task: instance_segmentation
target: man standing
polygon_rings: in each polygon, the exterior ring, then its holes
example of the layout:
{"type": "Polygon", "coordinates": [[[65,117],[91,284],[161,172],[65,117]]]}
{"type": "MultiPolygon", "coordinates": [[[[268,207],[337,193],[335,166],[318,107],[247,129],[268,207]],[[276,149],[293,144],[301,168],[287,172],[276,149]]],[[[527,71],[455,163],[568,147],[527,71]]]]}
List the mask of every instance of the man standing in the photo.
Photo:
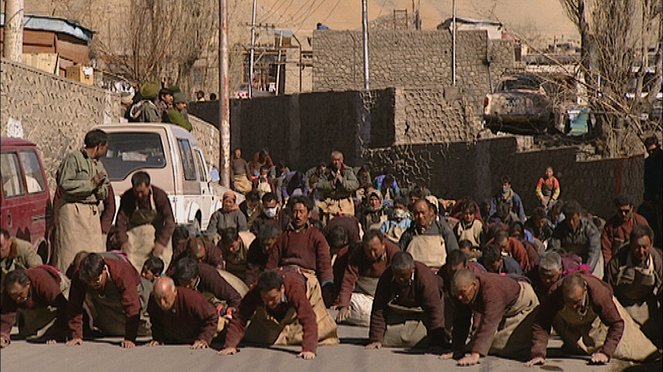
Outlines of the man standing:
{"type": "Polygon", "coordinates": [[[525,222],[526,218],[522,201],[520,197],[512,188],[510,177],[504,175],[501,179],[501,187],[497,194],[492,197],[490,206],[489,217],[498,214],[498,211],[505,210],[515,215],[520,222],[525,222]]]}
{"type": "Polygon", "coordinates": [[[64,272],[72,261],[75,255],[81,251],[101,252],[105,251],[105,243],[102,237],[100,214],[98,204],[106,198],[110,183],[107,173],[99,159],[105,155],[108,149],[107,135],[103,130],[95,129],[85,135],[85,148],[81,150],[76,150],[65,157],[56,174],[57,188],[55,197],[58,203],[54,207],[56,215],[56,237],[55,262],[56,266],[60,271],[64,272]]]}
{"type": "Polygon", "coordinates": [[[194,129],[191,123],[183,113],[187,106],[187,99],[186,95],[182,92],[177,92],[173,94],[173,106],[169,108],[164,116],[165,121],[179,126],[185,129],[190,132],[194,129]]]}
{"type": "Polygon", "coordinates": [[[458,248],[456,237],[444,218],[436,219],[436,215],[432,205],[425,199],[418,199],[413,205],[415,223],[407,230],[403,234],[398,244],[402,250],[410,253],[416,261],[423,263],[434,271],[439,270],[446,262],[447,253],[458,248]]]}
{"type": "Polygon", "coordinates": [[[631,231],[629,244],[621,248],[607,265],[606,280],[614,291],[616,297],[636,323],[640,326],[641,330],[652,340],[660,346],[661,328],[661,290],[663,274],[663,262],[660,251],[652,246],[654,233],[648,225],[638,225],[631,231]]]}
{"type": "Polygon", "coordinates": [[[428,342],[430,346],[442,346],[445,341],[443,301],[441,297],[437,278],[425,264],[414,261],[413,256],[406,252],[398,252],[392,257],[390,266],[379,279],[376,290],[371,313],[368,349],[378,349],[383,347],[423,346],[421,341],[428,342]]]}
{"type": "Polygon", "coordinates": [[[318,345],[339,344],[336,325],[327,312],[321,296],[320,288],[315,277],[307,277],[297,272],[282,269],[278,271],[267,271],[261,274],[255,287],[249,291],[242,301],[238,313],[230,322],[224,348],[218,353],[225,356],[235,354],[240,341],[271,345],[302,345],[302,352],[297,356],[309,361],[315,358],[318,345]]]}
{"type": "Polygon", "coordinates": [[[150,298],[147,309],[151,320],[152,340],[147,346],[155,346],[167,343],[192,343],[191,349],[205,349],[211,344],[212,340],[217,334],[217,328],[219,320],[219,315],[216,310],[199,292],[183,287],[176,287],[174,281],[168,277],[161,277],[155,282],[154,289],[150,298]]]}
{"type": "Polygon", "coordinates": [[[64,340],[66,325],[66,311],[69,280],[53,267],[44,265],[25,270],[19,269],[9,272],[4,279],[1,310],[0,347],[4,348],[9,345],[11,329],[16,324],[17,314],[21,315],[22,321],[19,327],[19,335],[29,340],[39,339],[51,344],[59,340],[64,340]]]}
{"type": "Polygon", "coordinates": [[[532,329],[532,340],[531,359],[526,365],[531,366],[545,363],[548,342],[551,327],[554,323],[556,332],[560,335],[566,346],[576,348],[578,352],[590,354],[592,364],[605,364],[613,357],[624,360],[643,361],[656,353],[657,349],[644,335],[623,308],[616,300],[607,284],[591,275],[580,273],[576,273],[566,277],[553,286],[549,295],[542,302],[532,329]]]}
{"type": "Polygon", "coordinates": [[[242,158],[241,148],[235,148],[233,152],[233,156],[231,160],[231,174],[233,185],[233,189],[238,192],[242,194],[247,194],[252,188],[252,184],[250,180],[251,174],[248,162],[242,158]]]}
{"type": "Polygon", "coordinates": [[[387,240],[379,230],[370,230],[363,236],[362,249],[356,249],[351,253],[344,273],[337,306],[338,312],[337,321],[344,321],[349,323],[366,327],[370,325],[370,316],[376,290],[379,279],[388,267],[395,254],[401,251],[398,246],[387,240]]]}
{"type": "Polygon", "coordinates": [[[648,138],[644,142],[648,155],[645,160],[644,169],[644,206],[651,211],[648,217],[649,221],[655,232],[656,238],[654,246],[658,247],[662,247],[663,227],[663,151],[661,148],[657,135],[653,135],[648,138]]]}
{"type": "Polygon", "coordinates": [[[275,245],[270,251],[270,256],[265,269],[269,270],[285,266],[296,266],[308,274],[315,275],[320,284],[325,302],[329,306],[333,301],[333,276],[329,246],[321,232],[315,227],[309,224],[310,208],[310,201],[303,197],[290,197],[292,221],[285,232],[280,235],[275,245]]]}
{"type": "Polygon", "coordinates": [[[351,197],[360,185],[352,168],[345,165],[343,155],[340,151],[333,151],[331,154],[331,165],[327,168],[327,172],[322,176],[315,185],[316,190],[320,192],[321,196],[321,201],[317,203],[321,211],[323,223],[331,219],[340,214],[345,215],[354,216],[355,212],[354,203],[351,197]]]}
{"type": "Polygon", "coordinates": [[[548,249],[577,254],[581,258],[583,263],[587,263],[590,267],[591,273],[598,278],[603,278],[604,266],[603,257],[601,253],[600,235],[599,231],[592,221],[582,215],[582,210],[580,204],[576,201],[569,201],[564,204],[563,211],[565,218],[555,229],[549,243],[548,249]]]}
{"type": "Polygon", "coordinates": [[[140,171],[131,176],[132,188],[126,191],[121,197],[119,211],[117,217],[117,225],[119,238],[123,251],[128,255],[129,259],[136,269],[140,270],[145,260],[151,255],[160,257],[167,268],[172,257],[172,243],[171,238],[176,225],[170,202],[165,191],[151,184],[149,175],[145,172],[140,171]]]}
{"type": "Polygon", "coordinates": [[[527,352],[530,336],[530,327],[534,319],[534,311],[540,303],[530,284],[512,278],[491,273],[475,273],[469,270],[461,270],[454,275],[453,282],[453,290],[454,296],[457,301],[454,316],[453,339],[453,352],[442,355],[442,359],[456,359],[459,366],[468,366],[477,364],[482,356],[493,354],[505,357],[517,357],[527,352]],[[477,330],[470,347],[470,354],[465,356],[465,349],[473,311],[478,313],[481,317],[477,330]]]}
{"type": "Polygon", "coordinates": [[[648,225],[647,220],[635,211],[632,199],[629,196],[622,194],[615,199],[614,204],[617,209],[617,214],[612,217],[606,222],[601,238],[601,242],[602,252],[605,264],[607,265],[611,258],[621,247],[629,242],[628,238],[636,225],[648,225]]]}
{"type": "Polygon", "coordinates": [[[39,266],[43,264],[41,257],[36,252],[31,243],[17,238],[12,238],[9,231],[0,228],[0,272],[2,275],[2,279],[9,272],[18,269],[26,269],[39,266]]]}
{"type": "Polygon", "coordinates": [[[94,323],[106,336],[125,336],[120,345],[124,348],[133,348],[139,331],[141,310],[147,304],[141,304],[139,292],[142,292],[141,280],[137,271],[129,261],[120,256],[102,255],[95,253],[89,253],[81,262],[79,268],[74,272],[72,280],[69,300],[67,308],[67,318],[71,337],[67,343],[68,346],[81,345],[83,341],[82,321],[83,317],[83,301],[89,301],[88,306],[95,310],[92,315],[94,323]]]}

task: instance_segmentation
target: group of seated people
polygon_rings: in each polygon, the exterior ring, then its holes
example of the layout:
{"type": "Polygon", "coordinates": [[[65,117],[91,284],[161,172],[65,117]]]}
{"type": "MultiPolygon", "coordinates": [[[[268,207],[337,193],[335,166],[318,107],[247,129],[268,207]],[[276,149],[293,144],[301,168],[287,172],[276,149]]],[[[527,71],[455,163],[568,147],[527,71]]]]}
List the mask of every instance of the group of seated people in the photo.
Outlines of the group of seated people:
{"type": "MultiPolygon", "coordinates": [[[[592,363],[607,363],[612,358],[642,362],[661,355],[661,278],[663,274],[661,252],[653,247],[654,233],[626,195],[615,199],[617,214],[602,226],[575,201],[561,201],[553,190],[527,218],[506,177],[493,201],[482,206],[470,197],[457,201],[440,200],[423,187],[398,188],[393,177],[382,177],[358,194],[359,184],[352,168],[344,166],[341,153],[332,153],[331,173],[320,173],[321,187],[309,195],[298,192],[283,199],[270,190],[254,188],[239,206],[233,193],[224,194],[223,207],[211,217],[206,231],[198,233],[179,226],[173,235],[173,257],[167,268],[157,256],[146,259],[140,274],[121,251],[79,254],[65,274],[48,265],[13,267],[2,276],[1,347],[9,346],[11,330],[21,316],[19,334],[27,339],[80,345],[85,337],[121,335],[123,348],[135,347],[137,336],[151,336],[148,346],[187,342],[194,350],[217,344],[221,355],[234,355],[241,344],[301,345],[300,358],[314,359],[318,346],[338,344],[337,323],[368,327],[367,349],[386,347],[427,347],[442,351],[442,359],[455,359],[460,366],[474,365],[487,354],[528,360],[527,365],[543,364],[552,329],[563,339],[565,352],[589,355],[592,363]]],[[[2,267],[15,257],[17,240],[2,232],[2,267]]]]}

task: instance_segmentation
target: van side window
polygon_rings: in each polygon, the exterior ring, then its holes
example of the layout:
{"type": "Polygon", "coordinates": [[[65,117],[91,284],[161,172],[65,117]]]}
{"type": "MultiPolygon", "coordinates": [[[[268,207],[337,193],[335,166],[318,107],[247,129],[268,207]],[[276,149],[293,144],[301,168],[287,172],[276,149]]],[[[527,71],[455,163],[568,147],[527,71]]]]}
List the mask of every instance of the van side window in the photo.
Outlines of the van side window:
{"type": "Polygon", "coordinates": [[[196,150],[196,162],[200,176],[200,181],[203,182],[207,182],[207,172],[205,168],[205,164],[204,159],[201,152],[198,150],[196,150]]]}
{"type": "Polygon", "coordinates": [[[34,151],[21,151],[19,155],[26,179],[27,192],[30,194],[43,192],[45,189],[45,183],[42,172],[37,155],[34,151]]]}
{"type": "Polygon", "coordinates": [[[189,141],[186,139],[177,139],[178,145],[180,152],[180,156],[182,161],[184,176],[185,180],[189,180],[196,181],[196,174],[195,163],[192,150],[189,141]]]}
{"type": "Polygon", "coordinates": [[[2,187],[4,197],[9,198],[25,194],[25,187],[19,165],[17,153],[11,153],[2,153],[0,158],[2,187]]]}

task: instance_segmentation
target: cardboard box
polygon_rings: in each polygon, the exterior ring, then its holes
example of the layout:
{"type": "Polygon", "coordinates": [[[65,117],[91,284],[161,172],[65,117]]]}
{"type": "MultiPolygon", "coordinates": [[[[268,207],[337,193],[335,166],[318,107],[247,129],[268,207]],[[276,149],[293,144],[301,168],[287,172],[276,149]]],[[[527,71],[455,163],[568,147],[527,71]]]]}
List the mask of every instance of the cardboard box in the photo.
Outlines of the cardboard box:
{"type": "Polygon", "coordinates": [[[80,65],[71,66],[66,68],[65,77],[68,79],[80,82],[87,85],[93,85],[94,81],[94,68],[80,65]]]}
{"type": "Polygon", "coordinates": [[[57,53],[26,53],[22,55],[23,59],[23,63],[41,70],[50,73],[57,73],[59,69],[59,57],[57,53]]]}

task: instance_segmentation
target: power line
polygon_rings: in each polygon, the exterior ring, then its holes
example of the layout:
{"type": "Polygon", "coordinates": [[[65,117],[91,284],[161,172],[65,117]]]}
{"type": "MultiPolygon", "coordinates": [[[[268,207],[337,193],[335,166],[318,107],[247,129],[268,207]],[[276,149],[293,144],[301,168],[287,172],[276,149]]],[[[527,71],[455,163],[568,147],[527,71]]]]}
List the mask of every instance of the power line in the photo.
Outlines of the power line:
{"type": "Polygon", "coordinates": [[[320,22],[326,22],[336,9],[340,3],[341,1],[342,0],[337,0],[336,4],[333,7],[330,11],[329,14],[320,22]]]}

